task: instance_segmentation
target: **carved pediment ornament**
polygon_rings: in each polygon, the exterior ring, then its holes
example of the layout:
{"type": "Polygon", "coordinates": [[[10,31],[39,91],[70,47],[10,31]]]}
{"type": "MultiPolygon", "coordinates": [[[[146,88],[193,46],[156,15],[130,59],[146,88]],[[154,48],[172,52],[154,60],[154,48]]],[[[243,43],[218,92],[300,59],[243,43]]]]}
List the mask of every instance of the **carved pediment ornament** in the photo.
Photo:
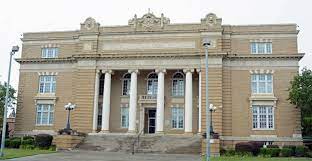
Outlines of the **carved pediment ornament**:
{"type": "Polygon", "coordinates": [[[137,18],[137,15],[134,16],[134,18],[130,19],[128,23],[130,25],[134,28],[137,29],[139,27],[140,27],[145,30],[150,31],[154,29],[155,28],[161,28],[163,29],[165,24],[169,24],[170,22],[171,21],[162,14],[161,13],[161,17],[157,17],[153,14],[152,13],[148,13],[144,15],[140,18],[137,18]]]}
{"type": "Polygon", "coordinates": [[[221,26],[222,20],[222,19],[217,17],[216,14],[212,13],[210,13],[206,15],[205,18],[201,19],[201,23],[204,25],[213,26],[221,26]]]}
{"type": "Polygon", "coordinates": [[[98,25],[95,19],[91,17],[88,17],[84,22],[83,24],[82,22],[82,24],[85,29],[90,30],[94,28],[98,25]]]}

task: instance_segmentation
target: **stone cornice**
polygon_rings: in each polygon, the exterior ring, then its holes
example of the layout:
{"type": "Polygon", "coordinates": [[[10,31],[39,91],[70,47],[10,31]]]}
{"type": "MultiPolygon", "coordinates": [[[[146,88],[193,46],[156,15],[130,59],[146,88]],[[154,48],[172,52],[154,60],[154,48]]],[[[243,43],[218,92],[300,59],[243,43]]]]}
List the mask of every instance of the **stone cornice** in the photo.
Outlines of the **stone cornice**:
{"type": "Polygon", "coordinates": [[[290,58],[299,59],[299,60],[306,54],[304,53],[299,53],[295,54],[229,54],[225,57],[232,59],[236,59],[235,58],[239,59],[242,58],[246,58],[250,59],[255,58],[253,59],[260,58],[268,59],[275,58],[287,58],[285,59],[290,58]]]}

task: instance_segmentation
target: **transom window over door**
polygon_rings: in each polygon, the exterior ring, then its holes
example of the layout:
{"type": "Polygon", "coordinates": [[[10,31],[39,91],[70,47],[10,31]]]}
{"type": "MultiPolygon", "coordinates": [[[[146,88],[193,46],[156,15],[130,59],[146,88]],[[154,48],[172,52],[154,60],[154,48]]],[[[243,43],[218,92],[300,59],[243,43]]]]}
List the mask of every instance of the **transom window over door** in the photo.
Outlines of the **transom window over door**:
{"type": "Polygon", "coordinates": [[[130,88],[131,78],[131,74],[129,73],[125,73],[127,74],[124,74],[122,81],[122,95],[125,96],[129,95],[130,93],[130,88]]]}
{"type": "Polygon", "coordinates": [[[178,72],[173,75],[172,84],[172,96],[184,96],[184,75],[180,72],[178,72]]]}
{"type": "Polygon", "coordinates": [[[148,75],[147,86],[147,94],[150,95],[157,95],[158,79],[158,75],[155,73],[151,73],[148,75]]]}

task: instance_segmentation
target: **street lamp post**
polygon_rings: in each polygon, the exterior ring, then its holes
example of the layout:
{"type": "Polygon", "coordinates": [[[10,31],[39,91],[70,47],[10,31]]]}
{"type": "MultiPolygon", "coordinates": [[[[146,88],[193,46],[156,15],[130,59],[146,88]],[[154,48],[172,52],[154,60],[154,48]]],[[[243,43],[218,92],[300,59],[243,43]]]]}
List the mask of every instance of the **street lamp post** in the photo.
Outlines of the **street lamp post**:
{"type": "Polygon", "coordinates": [[[74,104],[69,103],[63,107],[65,107],[65,110],[68,110],[67,122],[65,130],[69,131],[70,129],[71,131],[70,122],[70,111],[75,109],[76,105],[74,104]]]}
{"type": "Polygon", "coordinates": [[[206,85],[205,90],[206,88],[205,92],[206,112],[206,141],[207,139],[206,146],[206,161],[210,161],[210,120],[209,114],[210,112],[209,108],[208,91],[208,49],[211,44],[209,39],[208,38],[204,38],[203,41],[203,45],[205,48],[205,87],[206,85]]]}
{"type": "Polygon", "coordinates": [[[19,47],[17,46],[13,46],[11,51],[10,54],[9,68],[8,73],[8,77],[6,91],[5,103],[3,115],[3,121],[2,132],[1,147],[0,156],[2,157],[4,156],[4,152],[3,151],[5,146],[5,142],[6,126],[7,111],[9,95],[10,80],[11,70],[12,58],[15,53],[19,51],[19,47]]]}

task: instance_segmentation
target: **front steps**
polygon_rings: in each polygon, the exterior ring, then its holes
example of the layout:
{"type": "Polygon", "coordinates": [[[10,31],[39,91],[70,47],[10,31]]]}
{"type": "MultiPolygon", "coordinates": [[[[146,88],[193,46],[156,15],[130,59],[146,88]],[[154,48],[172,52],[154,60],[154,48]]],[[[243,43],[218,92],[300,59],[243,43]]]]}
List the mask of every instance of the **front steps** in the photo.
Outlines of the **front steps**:
{"type": "MultiPolygon", "coordinates": [[[[201,136],[197,135],[188,136],[180,135],[141,135],[138,143],[137,140],[134,148],[136,153],[159,153],[180,154],[200,154],[201,150],[201,136]]],[[[78,146],[78,149],[87,150],[101,151],[112,152],[127,152],[131,153],[133,150],[133,142],[137,139],[137,135],[105,134],[98,134],[94,135],[88,135],[83,142],[83,143],[78,146]]]]}

